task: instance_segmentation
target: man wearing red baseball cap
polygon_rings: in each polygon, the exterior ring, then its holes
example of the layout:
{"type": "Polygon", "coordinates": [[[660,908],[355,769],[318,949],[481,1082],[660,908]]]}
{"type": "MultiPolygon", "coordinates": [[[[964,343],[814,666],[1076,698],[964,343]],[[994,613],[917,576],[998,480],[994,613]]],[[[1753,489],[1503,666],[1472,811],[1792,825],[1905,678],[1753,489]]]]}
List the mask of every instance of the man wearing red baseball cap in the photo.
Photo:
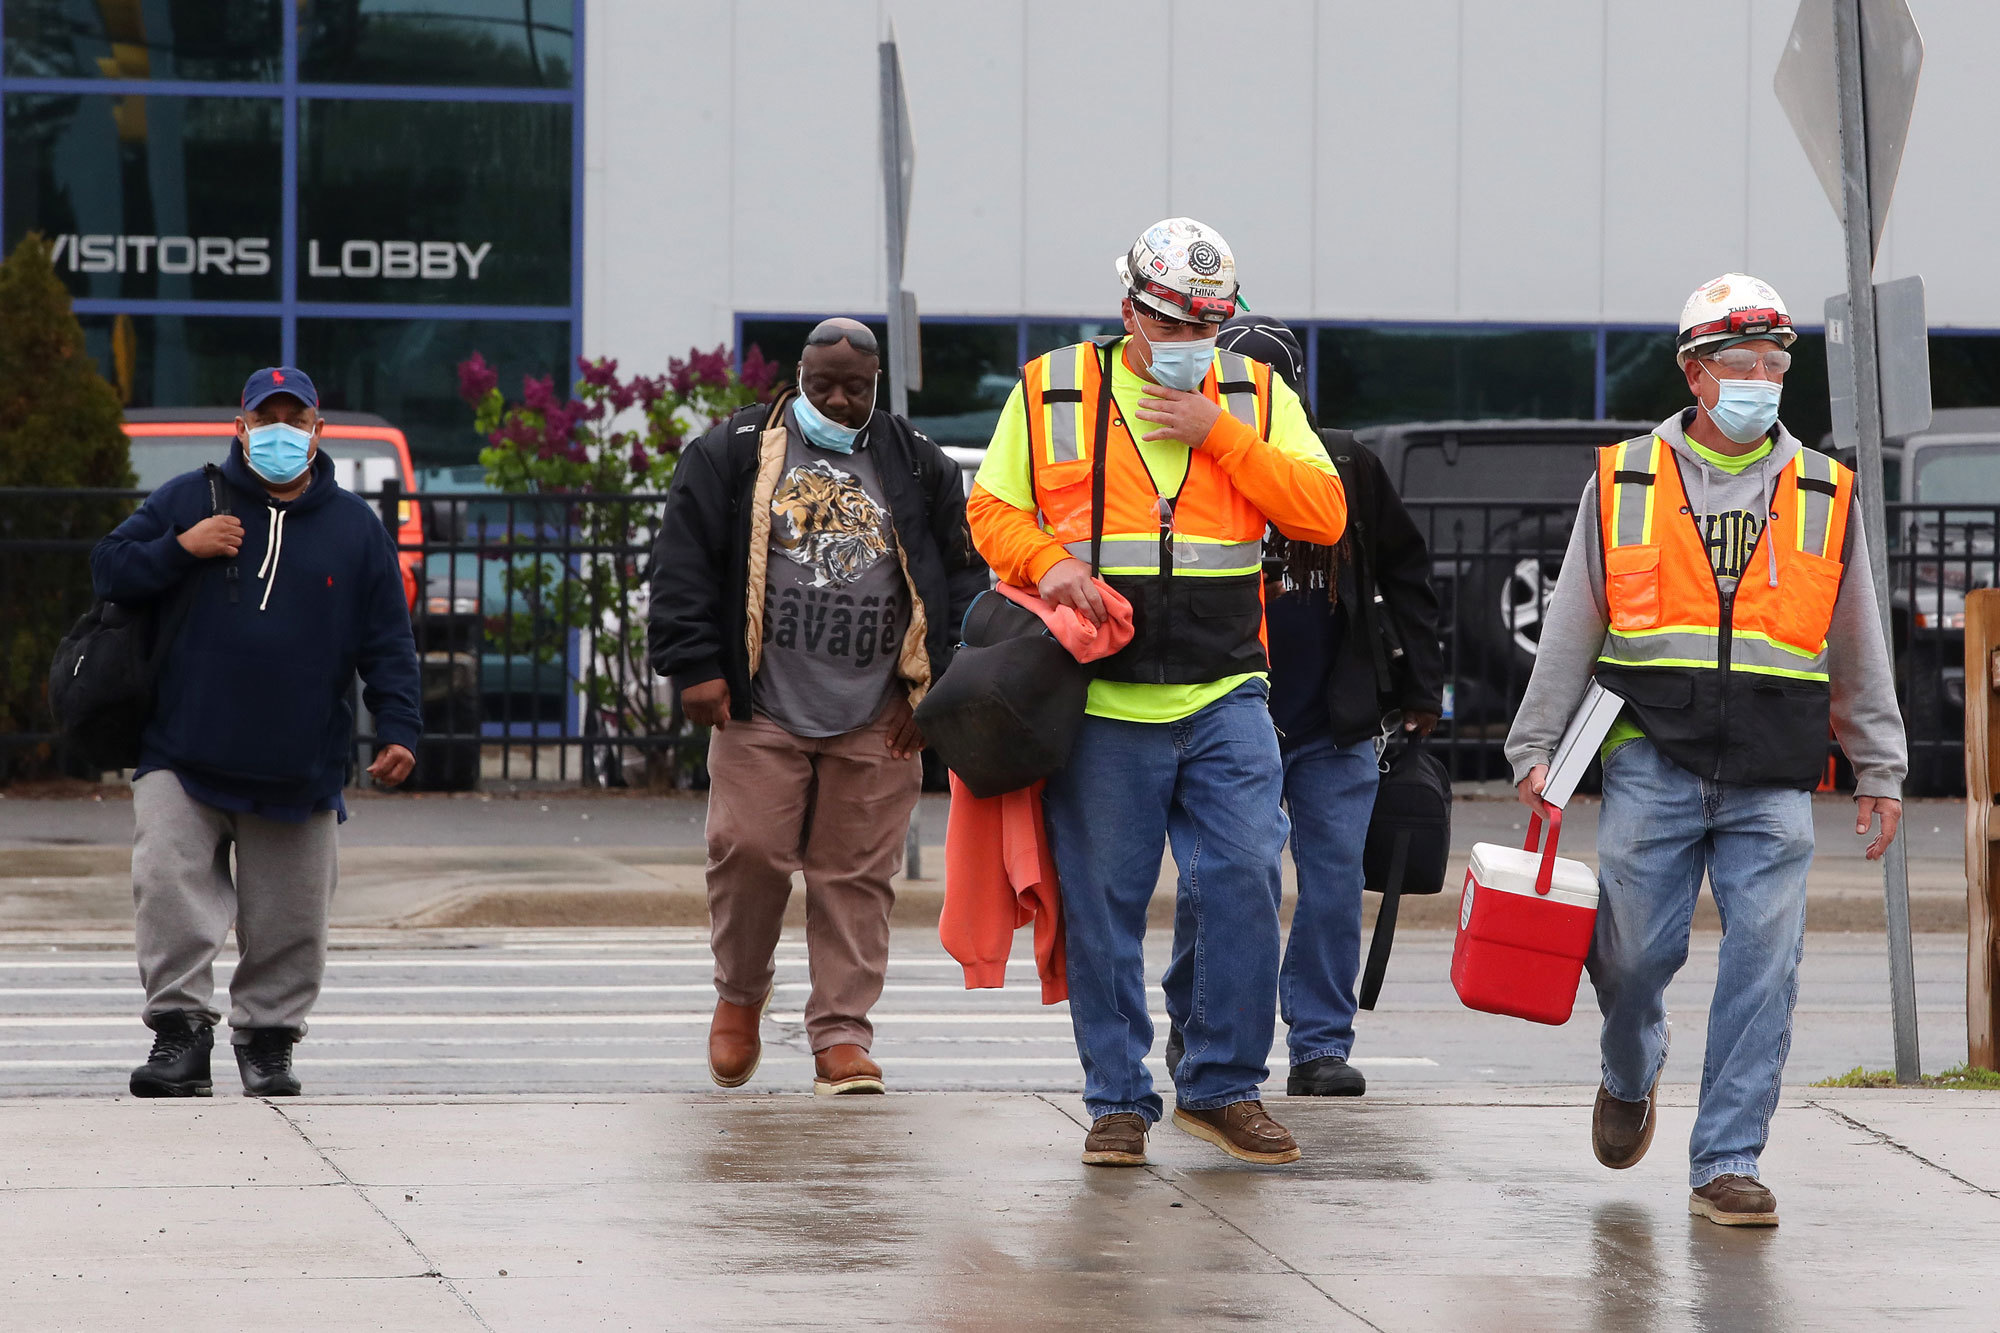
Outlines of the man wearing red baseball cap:
{"type": "Polygon", "coordinates": [[[136,943],[153,1051],[129,1082],[138,1097],[208,1096],[214,1025],[212,962],[233,925],[241,956],[229,986],[234,1047],[246,1094],[297,1095],[290,1055],[322,984],[352,717],[347,695],[357,671],[382,744],[368,772],[391,787],[410,775],[421,727],[419,672],[395,546],[373,509],[335,483],[331,458],[319,452],[318,391],[304,371],[275,366],[257,371],[245,383],[234,441],[220,466],[183,474],[162,485],[91,553],[97,596],[129,605],[176,599],[186,612],[159,668],[155,714],[144,732],[134,778],[136,943]]]}

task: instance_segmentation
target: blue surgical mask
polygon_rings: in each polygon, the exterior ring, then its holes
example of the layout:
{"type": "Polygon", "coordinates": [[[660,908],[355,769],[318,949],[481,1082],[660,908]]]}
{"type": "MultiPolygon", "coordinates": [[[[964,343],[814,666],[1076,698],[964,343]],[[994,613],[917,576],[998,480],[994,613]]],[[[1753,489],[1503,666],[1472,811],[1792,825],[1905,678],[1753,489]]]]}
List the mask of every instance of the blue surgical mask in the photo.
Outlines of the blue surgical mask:
{"type": "Polygon", "coordinates": [[[1147,343],[1150,354],[1150,369],[1152,377],[1161,385],[1188,392],[1198,391],[1212,363],[1216,342],[1216,337],[1188,341],[1156,342],[1144,338],[1143,331],[1140,335],[1147,343]]]}
{"type": "Polygon", "coordinates": [[[802,391],[794,401],[793,410],[800,428],[810,443],[819,448],[842,454],[852,454],[861,429],[847,427],[834,422],[814,407],[802,391]]]}
{"type": "Polygon", "coordinates": [[[274,485],[286,485],[296,480],[305,472],[310,460],[312,433],[289,424],[280,422],[250,427],[247,433],[246,457],[251,470],[263,480],[274,485]]]}
{"type": "Polygon", "coordinates": [[[1737,444],[1752,444],[1766,436],[1776,422],[1782,386],[1779,382],[1760,378],[1746,379],[1719,379],[1703,368],[1718,385],[1718,399],[1715,406],[1706,409],[1710,418],[1724,435],[1737,444]]]}

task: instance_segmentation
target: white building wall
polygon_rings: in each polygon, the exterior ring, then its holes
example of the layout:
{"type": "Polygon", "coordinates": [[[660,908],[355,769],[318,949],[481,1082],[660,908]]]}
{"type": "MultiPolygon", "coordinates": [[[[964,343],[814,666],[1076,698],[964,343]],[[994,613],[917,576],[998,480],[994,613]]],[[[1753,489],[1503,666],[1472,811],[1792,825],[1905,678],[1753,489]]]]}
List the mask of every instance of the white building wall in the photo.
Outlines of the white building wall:
{"type": "MultiPolygon", "coordinates": [[[[1770,87],[1795,7],[1785,0],[1266,0],[1233,7],[1195,0],[990,0],[978,6],[923,0],[593,0],[587,12],[585,347],[641,367],[731,336],[736,313],[880,312],[884,263],[877,135],[877,40],[892,19],[900,41],[918,153],[906,276],[928,314],[1105,317],[1118,299],[1110,262],[1147,223],[1176,212],[1204,218],[1231,240],[1251,303],[1284,316],[1371,321],[1672,324],[1689,289],[1718,272],[1743,268],[1772,280],[1806,324],[1844,283],[1839,230],[1770,87]]],[[[2000,208],[1999,6],[1988,0],[1912,0],[1927,46],[1926,68],[1878,276],[1925,275],[1933,325],[2000,329],[2000,250],[1987,239],[2000,208]]]]}

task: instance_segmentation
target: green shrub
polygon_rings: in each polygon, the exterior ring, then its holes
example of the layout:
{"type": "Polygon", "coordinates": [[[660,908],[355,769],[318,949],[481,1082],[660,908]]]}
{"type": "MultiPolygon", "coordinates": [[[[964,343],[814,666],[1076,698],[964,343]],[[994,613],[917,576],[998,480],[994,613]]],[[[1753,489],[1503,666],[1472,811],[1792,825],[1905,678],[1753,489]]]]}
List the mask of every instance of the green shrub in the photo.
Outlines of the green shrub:
{"type": "MultiPolygon", "coordinates": [[[[37,234],[29,234],[0,266],[0,488],[131,487],[133,483],[119,397],[85,354],[83,334],[51,262],[49,245],[37,234]]],[[[88,547],[131,511],[129,500],[68,500],[0,493],[0,781],[52,773],[57,758],[48,744],[9,744],[10,738],[53,730],[46,699],[46,674],[61,637],[92,601],[88,547]],[[16,543],[69,543],[66,549],[24,549],[16,543]]]]}

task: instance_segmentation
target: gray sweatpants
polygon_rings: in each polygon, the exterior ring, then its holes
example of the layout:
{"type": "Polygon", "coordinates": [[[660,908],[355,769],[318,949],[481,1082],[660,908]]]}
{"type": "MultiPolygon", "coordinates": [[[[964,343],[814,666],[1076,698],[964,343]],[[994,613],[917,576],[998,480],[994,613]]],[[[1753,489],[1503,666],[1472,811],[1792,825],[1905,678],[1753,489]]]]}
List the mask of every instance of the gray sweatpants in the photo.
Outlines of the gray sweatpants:
{"type": "Polygon", "coordinates": [[[287,1028],[302,1036],[325,973],[329,907],[337,876],[336,813],[326,810],[299,824],[217,809],[189,798],[174,773],[157,769],[134,782],[135,842],[132,864],[138,965],[146,994],[144,1020],[169,1012],[194,1013],[215,1024],[213,963],[233,923],[241,958],[229,985],[234,1042],[248,1043],[251,1029],[287,1028]]]}

